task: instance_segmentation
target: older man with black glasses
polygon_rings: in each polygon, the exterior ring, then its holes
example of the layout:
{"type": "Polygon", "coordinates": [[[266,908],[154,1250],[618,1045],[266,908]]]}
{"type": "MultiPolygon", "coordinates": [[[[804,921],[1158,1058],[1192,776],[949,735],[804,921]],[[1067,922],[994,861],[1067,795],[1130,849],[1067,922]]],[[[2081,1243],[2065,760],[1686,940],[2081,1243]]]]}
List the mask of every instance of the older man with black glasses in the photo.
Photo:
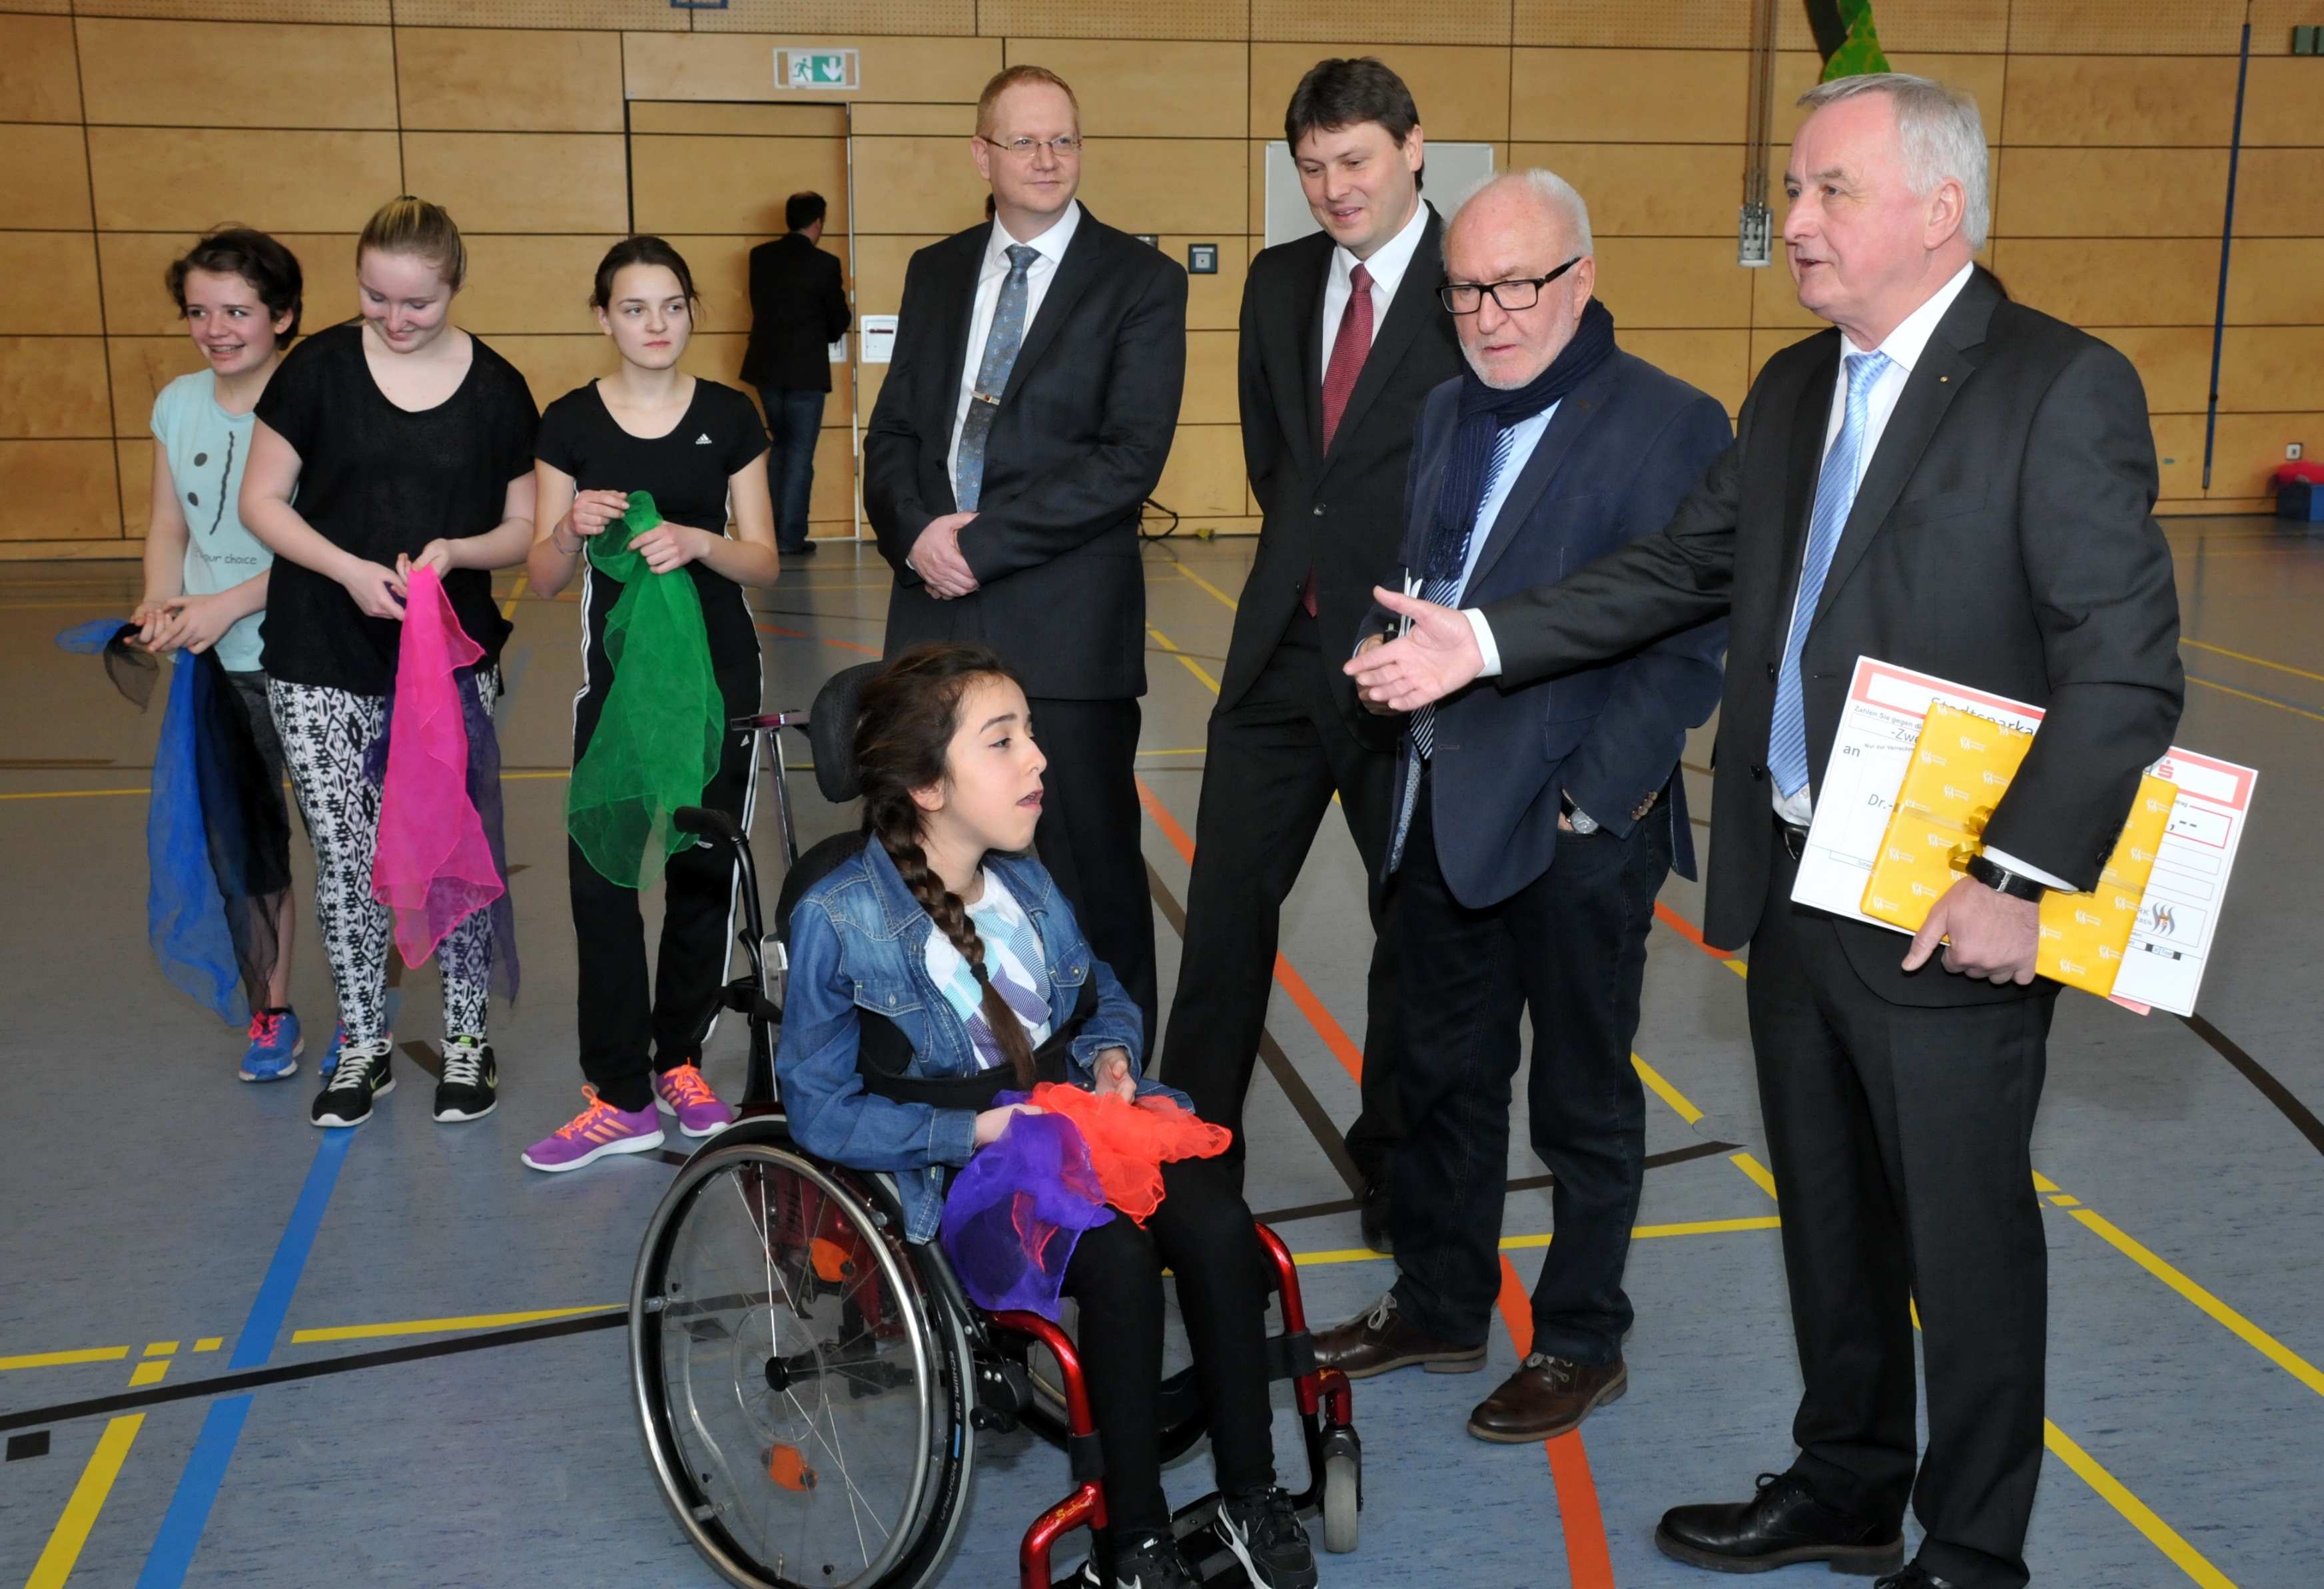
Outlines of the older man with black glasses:
{"type": "MultiPolygon", "coordinates": [[[[1359,1378],[1419,1363],[1439,1373],[1481,1369],[1497,1294],[1512,1079],[1520,1063],[1519,1019],[1529,1013],[1534,1036],[1527,1102],[1533,1150],[1554,1174],[1554,1236],[1533,1295],[1533,1347],[1517,1372],[1469,1415],[1468,1431],[1488,1441],[1530,1444],[1571,1429],[1628,1388],[1621,1345],[1633,1316],[1621,1282],[1644,1169],[1644,1098],[1631,1059],[1654,898],[1673,865],[1691,877],[1693,855],[1678,762],[1687,730],[1706,719],[1719,698],[1725,625],[1691,625],[1603,666],[1517,689],[1475,688],[1406,716],[1390,859],[1400,890],[1406,1134],[1395,1160],[1391,1224],[1398,1281],[1367,1313],[1317,1337],[1318,1356],[1359,1378]]],[[[1432,391],[1420,414],[1402,556],[1405,591],[1453,607],[1519,592],[1659,528],[1732,436],[1720,402],[1616,347],[1612,317],[1593,297],[1597,273],[1585,204],[1560,178],[1535,170],[1501,177],[1466,201],[1447,227],[1442,306],[1454,323],[1469,370],[1432,391]]],[[[1375,607],[1364,648],[1379,644],[1397,617],[1375,607]]]]}

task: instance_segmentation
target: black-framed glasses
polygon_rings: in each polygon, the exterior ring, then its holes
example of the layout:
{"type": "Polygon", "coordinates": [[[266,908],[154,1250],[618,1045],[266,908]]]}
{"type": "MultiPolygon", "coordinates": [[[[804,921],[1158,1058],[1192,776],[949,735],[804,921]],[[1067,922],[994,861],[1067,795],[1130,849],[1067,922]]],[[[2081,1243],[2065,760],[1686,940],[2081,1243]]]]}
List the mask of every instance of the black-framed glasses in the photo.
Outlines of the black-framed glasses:
{"type": "Polygon", "coordinates": [[[1020,159],[1031,160],[1038,150],[1047,148],[1056,159],[1068,159],[1080,154],[1084,141],[1077,134],[1062,135],[1046,140],[1022,136],[1008,140],[995,140],[978,133],[977,138],[995,149],[1020,159]]]}
{"type": "Polygon", "coordinates": [[[1583,256],[1575,256],[1543,277],[1508,280],[1489,283],[1444,283],[1437,291],[1444,309],[1458,317],[1480,312],[1484,298],[1489,294],[1503,311],[1516,311],[1532,308],[1538,303],[1542,289],[1573,268],[1583,256]]]}

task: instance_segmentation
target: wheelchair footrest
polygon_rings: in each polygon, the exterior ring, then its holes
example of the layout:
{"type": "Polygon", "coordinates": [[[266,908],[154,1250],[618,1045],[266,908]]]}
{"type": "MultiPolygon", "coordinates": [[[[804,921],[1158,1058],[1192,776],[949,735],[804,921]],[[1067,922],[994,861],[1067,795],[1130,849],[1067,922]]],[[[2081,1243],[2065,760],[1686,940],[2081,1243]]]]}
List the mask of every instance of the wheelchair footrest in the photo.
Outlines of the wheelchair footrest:
{"type": "Polygon", "coordinates": [[[1311,1335],[1305,1330],[1270,1337],[1267,1343],[1268,1374],[1272,1381],[1295,1380],[1314,1373],[1318,1366],[1311,1335]]]}

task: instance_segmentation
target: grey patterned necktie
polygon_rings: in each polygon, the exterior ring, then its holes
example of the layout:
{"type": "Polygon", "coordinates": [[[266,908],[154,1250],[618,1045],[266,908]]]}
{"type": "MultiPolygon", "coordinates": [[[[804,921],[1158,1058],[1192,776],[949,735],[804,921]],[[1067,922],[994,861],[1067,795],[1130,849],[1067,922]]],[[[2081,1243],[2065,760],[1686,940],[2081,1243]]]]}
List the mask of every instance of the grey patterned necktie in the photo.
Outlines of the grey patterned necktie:
{"type": "Polygon", "coordinates": [[[1011,268],[999,295],[968,409],[962,425],[955,466],[955,499],[958,510],[973,511],[980,504],[987,437],[1022,342],[1026,324],[1030,266],[1040,254],[1032,245],[1014,244],[1005,249],[1011,268]]]}

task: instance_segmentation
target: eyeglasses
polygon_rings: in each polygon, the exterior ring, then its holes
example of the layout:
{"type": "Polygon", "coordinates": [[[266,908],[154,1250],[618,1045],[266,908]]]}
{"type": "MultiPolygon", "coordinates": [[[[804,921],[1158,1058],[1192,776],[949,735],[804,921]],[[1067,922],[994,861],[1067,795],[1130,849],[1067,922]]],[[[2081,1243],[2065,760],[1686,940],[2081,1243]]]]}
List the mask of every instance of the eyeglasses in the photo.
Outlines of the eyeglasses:
{"type": "Polygon", "coordinates": [[[1478,314],[1488,294],[1503,311],[1528,310],[1538,303],[1542,288],[1569,271],[1583,256],[1576,256],[1540,278],[1509,280],[1489,283],[1445,283],[1437,291],[1443,308],[1455,316],[1478,314]]]}
{"type": "Polygon", "coordinates": [[[1056,158],[1062,160],[1076,157],[1083,148],[1083,139],[1077,135],[1064,135],[1046,140],[1021,136],[1005,141],[992,139],[980,133],[975,135],[989,146],[1018,158],[1030,161],[1038,151],[1046,148],[1056,158]]]}

